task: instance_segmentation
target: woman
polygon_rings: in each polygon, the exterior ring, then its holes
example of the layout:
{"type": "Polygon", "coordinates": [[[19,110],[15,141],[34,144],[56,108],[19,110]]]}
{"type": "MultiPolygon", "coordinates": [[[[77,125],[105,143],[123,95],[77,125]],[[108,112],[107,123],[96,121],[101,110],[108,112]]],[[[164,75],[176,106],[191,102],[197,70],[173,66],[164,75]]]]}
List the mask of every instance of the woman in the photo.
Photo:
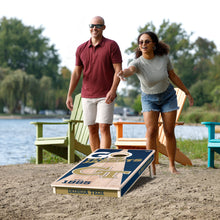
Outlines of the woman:
{"type": "MultiPolygon", "coordinates": [[[[193,99],[190,93],[181,80],[175,73],[174,71],[168,55],[169,51],[169,46],[159,40],[156,34],[152,32],[144,32],[139,35],[138,40],[138,47],[136,51],[136,59],[130,63],[129,67],[119,72],[118,77],[123,80],[128,77],[136,73],[140,81],[142,93],[141,99],[142,103],[142,109],[144,120],[147,130],[146,138],[147,137],[146,149],[156,149],[156,143],[159,115],[161,112],[164,127],[164,131],[166,138],[166,145],[169,161],[169,169],[171,173],[178,173],[178,172],[175,166],[176,140],[174,132],[177,110],[178,108],[176,94],[174,88],[170,82],[171,81],[178,87],[185,92],[189,100],[190,107],[193,105],[193,99]]],[[[156,175],[155,161],[153,163],[153,171],[156,175]]]]}

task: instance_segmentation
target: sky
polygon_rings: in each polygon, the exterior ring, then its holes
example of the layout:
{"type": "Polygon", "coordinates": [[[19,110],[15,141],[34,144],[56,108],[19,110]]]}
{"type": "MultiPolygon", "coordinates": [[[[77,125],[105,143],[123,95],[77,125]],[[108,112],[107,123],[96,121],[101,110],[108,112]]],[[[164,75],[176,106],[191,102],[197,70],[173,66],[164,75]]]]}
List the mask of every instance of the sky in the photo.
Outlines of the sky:
{"type": "Polygon", "coordinates": [[[219,28],[220,14],[219,12],[220,0],[156,0],[157,1],[149,0],[0,0],[0,18],[6,17],[7,19],[14,18],[21,20],[24,25],[31,26],[37,28],[44,27],[43,36],[49,38],[51,46],[53,43],[57,50],[61,60],[61,66],[65,66],[73,71],[75,64],[75,52],[78,46],[90,38],[89,25],[91,18],[98,15],[105,19],[106,28],[102,34],[106,37],[115,40],[121,49],[123,61],[123,68],[126,68],[129,56],[124,51],[131,46],[131,42],[136,41],[138,34],[138,28],[143,27],[149,22],[152,22],[158,29],[164,20],[181,24],[183,29],[189,34],[193,32],[191,39],[193,41],[199,37],[205,38],[215,43],[219,51],[220,49],[220,32],[219,28]]]}

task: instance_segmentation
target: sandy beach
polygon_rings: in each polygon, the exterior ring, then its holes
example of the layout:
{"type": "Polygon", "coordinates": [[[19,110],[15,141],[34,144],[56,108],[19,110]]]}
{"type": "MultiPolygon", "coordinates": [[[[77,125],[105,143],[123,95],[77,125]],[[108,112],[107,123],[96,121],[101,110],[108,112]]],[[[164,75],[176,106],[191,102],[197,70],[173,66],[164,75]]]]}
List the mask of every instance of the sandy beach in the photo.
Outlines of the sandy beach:
{"type": "Polygon", "coordinates": [[[178,219],[196,219],[203,220],[220,219],[220,169],[206,168],[206,162],[194,159],[192,167],[177,166],[181,174],[177,175],[170,174],[168,170],[168,162],[164,157],[157,166],[157,174],[154,178],[150,178],[147,169],[144,173],[131,189],[121,198],[98,197],[74,195],[57,195],[52,193],[51,183],[74,166],[73,164],[43,164],[39,165],[31,164],[0,166],[0,220],[25,219],[44,219],[48,220],[65,219],[82,220],[123,219],[127,220],[160,219],[171,220],[178,219]]]}

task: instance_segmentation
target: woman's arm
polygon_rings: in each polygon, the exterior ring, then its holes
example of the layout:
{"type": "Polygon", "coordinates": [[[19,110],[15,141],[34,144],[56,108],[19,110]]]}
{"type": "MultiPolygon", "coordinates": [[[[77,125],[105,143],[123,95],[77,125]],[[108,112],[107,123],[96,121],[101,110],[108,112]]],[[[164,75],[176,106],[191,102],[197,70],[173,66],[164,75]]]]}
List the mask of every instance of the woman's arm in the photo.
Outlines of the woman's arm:
{"type": "Polygon", "coordinates": [[[136,68],[133,66],[131,66],[128,68],[120,71],[117,75],[121,80],[125,81],[125,77],[128,77],[132,75],[136,72],[136,68]]]}
{"type": "Polygon", "coordinates": [[[169,72],[168,70],[169,77],[172,82],[179,88],[184,91],[187,96],[188,97],[190,106],[192,106],[194,103],[193,97],[191,95],[189,91],[186,87],[182,81],[176,74],[174,71],[175,70],[170,70],[169,72]]]}

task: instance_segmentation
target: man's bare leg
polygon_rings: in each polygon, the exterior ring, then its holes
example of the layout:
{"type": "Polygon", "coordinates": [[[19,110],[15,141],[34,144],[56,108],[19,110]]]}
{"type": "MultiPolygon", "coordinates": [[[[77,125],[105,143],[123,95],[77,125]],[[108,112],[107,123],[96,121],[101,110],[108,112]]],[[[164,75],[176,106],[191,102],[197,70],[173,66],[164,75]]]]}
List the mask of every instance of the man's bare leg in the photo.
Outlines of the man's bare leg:
{"type": "Polygon", "coordinates": [[[111,147],[111,137],[110,128],[110,124],[99,124],[99,127],[101,135],[101,141],[100,148],[105,149],[110,149],[111,147]]]}
{"type": "Polygon", "coordinates": [[[98,149],[100,148],[100,144],[99,131],[99,124],[93,124],[95,125],[90,125],[88,126],[89,130],[89,142],[91,147],[91,151],[93,152],[98,149]]]}

